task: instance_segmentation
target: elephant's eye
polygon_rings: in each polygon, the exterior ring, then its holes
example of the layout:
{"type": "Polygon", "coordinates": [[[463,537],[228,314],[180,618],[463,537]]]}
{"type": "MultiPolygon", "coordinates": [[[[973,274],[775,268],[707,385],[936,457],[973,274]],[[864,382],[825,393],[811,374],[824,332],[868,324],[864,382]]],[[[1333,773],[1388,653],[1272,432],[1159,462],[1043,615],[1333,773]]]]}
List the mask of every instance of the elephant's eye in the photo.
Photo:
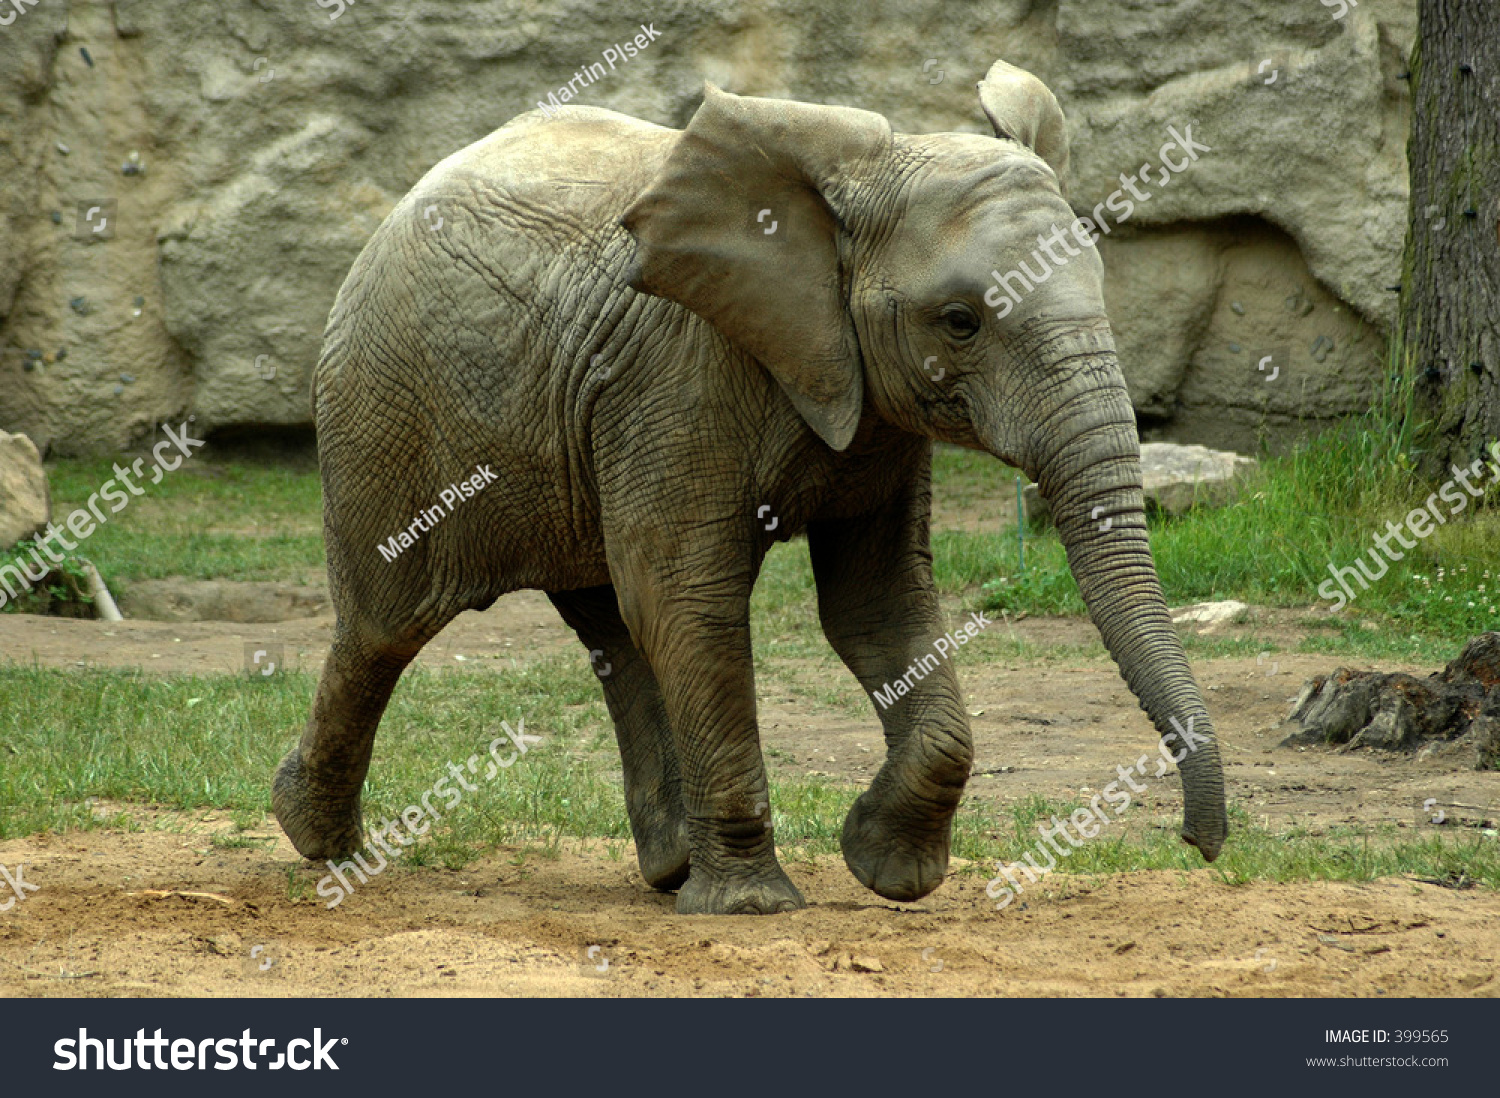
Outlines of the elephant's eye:
{"type": "Polygon", "coordinates": [[[952,337],[961,340],[970,339],[977,333],[981,325],[980,317],[967,305],[961,302],[953,302],[942,306],[938,314],[938,324],[952,337]]]}

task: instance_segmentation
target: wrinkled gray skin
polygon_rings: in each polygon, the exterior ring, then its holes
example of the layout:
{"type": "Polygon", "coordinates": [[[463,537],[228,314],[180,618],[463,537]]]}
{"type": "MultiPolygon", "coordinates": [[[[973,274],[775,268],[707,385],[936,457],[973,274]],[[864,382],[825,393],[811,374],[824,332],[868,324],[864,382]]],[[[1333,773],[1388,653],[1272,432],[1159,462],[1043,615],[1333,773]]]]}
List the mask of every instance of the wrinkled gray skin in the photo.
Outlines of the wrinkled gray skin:
{"type": "MultiPolygon", "coordinates": [[[[807,533],[825,635],[867,692],[898,679],[943,631],[928,547],[932,439],[986,451],[1033,476],[1050,504],[1087,606],[1130,687],[1163,735],[1174,718],[1207,740],[1182,760],[1186,839],[1212,861],[1227,835],[1221,767],[1208,715],[1167,613],[1146,538],[1136,428],[1103,306],[1098,252],[1085,248],[999,321],[984,301],[993,270],[1009,271],[1072,213],[1058,186],[1067,151],[1057,101],[1035,78],[998,62],[979,90],[997,135],[894,135],[883,117],[854,109],[731,96],[712,88],[685,132],[593,108],[527,114],[437,166],[390,215],[356,262],[333,309],[314,388],[336,634],[308,725],[275,777],[274,810],[298,850],[309,858],[341,857],[361,846],[360,794],[379,720],[402,669],[453,616],[520,588],[542,588],[609,674],[601,679],[622,755],[628,810],[645,880],[678,893],[679,913],[772,913],[805,903],[776,860],[756,720],[747,602],[769,544],[807,533]],[[388,564],[375,549],[482,463],[500,476],[388,564]]],[[[952,662],[944,662],[880,715],[888,756],[849,813],[841,839],[846,863],[863,884],[891,900],[917,900],[943,881],[952,821],[972,764],[971,736],[952,662]]]]}

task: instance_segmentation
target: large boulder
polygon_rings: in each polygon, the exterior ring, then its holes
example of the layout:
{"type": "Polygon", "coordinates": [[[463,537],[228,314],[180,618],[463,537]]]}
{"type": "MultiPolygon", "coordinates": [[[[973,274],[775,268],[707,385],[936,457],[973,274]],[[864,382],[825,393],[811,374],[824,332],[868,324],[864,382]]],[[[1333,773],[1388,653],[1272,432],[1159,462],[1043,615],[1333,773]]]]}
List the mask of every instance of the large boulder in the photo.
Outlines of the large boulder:
{"type": "Polygon", "coordinates": [[[308,373],[320,345],[330,303],[324,293],[308,293],[309,284],[336,289],[370,234],[389,211],[392,197],[381,189],[346,176],[340,166],[358,159],[370,134],[336,116],[316,114],[297,131],[255,152],[229,184],[208,193],[202,201],[180,204],[159,235],[167,329],[197,364],[193,404],[200,432],[244,424],[251,413],[258,425],[305,425],[310,412],[308,373]],[[286,239],[282,226],[301,226],[295,239],[286,239]],[[266,278],[267,270],[286,270],[288,277],[266,278]]]}
{"type": "Polygon", "coordinates": [[[6,549],[42,530],[51,521],[51,502],[48,482],[37,447],[25,435],[0,432],[0,549],[6,549]]]}

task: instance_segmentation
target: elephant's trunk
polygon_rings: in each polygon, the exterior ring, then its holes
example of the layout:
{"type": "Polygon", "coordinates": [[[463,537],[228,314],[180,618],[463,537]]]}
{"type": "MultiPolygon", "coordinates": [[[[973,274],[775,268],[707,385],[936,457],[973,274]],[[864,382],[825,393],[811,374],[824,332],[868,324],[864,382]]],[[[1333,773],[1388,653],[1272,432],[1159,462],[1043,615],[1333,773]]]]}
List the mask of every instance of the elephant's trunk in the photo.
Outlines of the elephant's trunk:
{"type": "Polygon", "coordinates": [[[1052,367],[1071,377],[1069,398],[1046,418],[1048,435],[1035,449],[1029,470],[1050,506],[1080,592],[1110,654],[1177,761],[1184,792],[1183,840],[1197,847],[1209,862],[1216,858],[1228,833],[1222,767],[1211,721],[1172,624],[1149,547],[1143,504],[1139,445],[1133,411],[1107,331],[1100,340],[1091,333],[1060,360],[1056,349],[1049,357],[1052,367]]]}

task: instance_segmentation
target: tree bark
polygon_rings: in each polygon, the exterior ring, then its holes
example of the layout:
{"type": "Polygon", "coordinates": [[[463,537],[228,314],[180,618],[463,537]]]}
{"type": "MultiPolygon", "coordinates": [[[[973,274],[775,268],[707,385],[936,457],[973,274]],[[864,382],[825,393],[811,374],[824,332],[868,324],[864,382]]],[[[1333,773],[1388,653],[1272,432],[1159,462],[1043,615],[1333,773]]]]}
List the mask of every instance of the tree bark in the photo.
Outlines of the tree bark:
{"type": "Polygon", "coordinates": [[[1414,120],[1408,150],[1411,198],[1410,223],[1402,277],[1400,336],[1406,364],[1414,378],[1413,411],[1432,425],[1423,470],[1433,476],[1447,476],[1450,464],[1468,464],[1500,435],[1500,0],[1420,0],[1418,35],[1410,66],[1414,120]]]}

